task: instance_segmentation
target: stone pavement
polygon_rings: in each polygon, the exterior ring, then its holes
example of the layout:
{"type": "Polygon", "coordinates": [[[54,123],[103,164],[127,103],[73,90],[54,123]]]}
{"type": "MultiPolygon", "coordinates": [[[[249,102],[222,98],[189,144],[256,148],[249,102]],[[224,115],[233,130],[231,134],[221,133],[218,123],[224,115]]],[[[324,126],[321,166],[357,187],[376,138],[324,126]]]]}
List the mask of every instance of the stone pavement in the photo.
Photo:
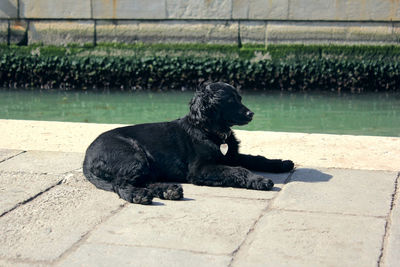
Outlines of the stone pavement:
{"type": "Polygon", "coordinates": [[[168,201],[156,199],[152,206],[135,205],[124,202],[115,194],[99,190],[84,179],[81,167],[84,150],[97,134],[116,125],[0,120],[0,244],[0,266],[217,266],[400,266],[400,199],[399,194],[400,138],[282,133],[237,131],[245,152],[292,159],[299,165],[291,174],[262,174],[272,179],[276,185],[271,192],[240,189],[203,187],[184,184],[185,199],[181,201],[168,201]]]}

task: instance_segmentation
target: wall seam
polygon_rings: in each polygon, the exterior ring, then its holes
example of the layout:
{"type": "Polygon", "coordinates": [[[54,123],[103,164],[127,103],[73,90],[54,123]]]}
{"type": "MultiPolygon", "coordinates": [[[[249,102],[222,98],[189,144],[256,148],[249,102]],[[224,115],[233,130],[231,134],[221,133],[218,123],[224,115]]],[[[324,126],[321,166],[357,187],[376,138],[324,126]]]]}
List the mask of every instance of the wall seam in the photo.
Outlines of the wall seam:
{"type": "Polygon", "coordinates": [[[11,35],[11,27],[10,29],[11,25],[10,25],[11,23],[9,18],[7,21],[8,22],[7,29],[7,43],[8,47],[10,45],[11,35]]]}
{"type": "Polygon", "coordinates": [[[20,19],[20,0],[17,0],[17,19],[20,19]]]}
{"type": "Polygon", "coordinates": [[[291,9],[291,0],[288,0],[288,4],[287,13],[286,20],[289,20],[291,9]]]}

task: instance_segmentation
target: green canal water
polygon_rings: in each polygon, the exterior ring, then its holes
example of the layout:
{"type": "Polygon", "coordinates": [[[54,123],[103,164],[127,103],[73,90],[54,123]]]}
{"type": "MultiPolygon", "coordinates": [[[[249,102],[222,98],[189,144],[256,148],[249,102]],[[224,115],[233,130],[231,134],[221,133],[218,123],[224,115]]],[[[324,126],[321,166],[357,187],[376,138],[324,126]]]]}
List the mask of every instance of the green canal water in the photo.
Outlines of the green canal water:
{"type": "MultiPolygon", "coordinates": [[[[400,94],[388,94],[382,93],[337,95],[332,93],[283,93],[271,92],[269,93],[242,93],[244,103],[256,113],[253,121],[248,125],[236,128],[247,130],[285,131],[290,132],[323,133],[386,136],[400,136],[400,94]]],[[[172,120],[185,115],[188,111],[188,103],[192,96],[193,92],[142,92],[128,93],[120,92],[105,93],[83,92],[35,91],[7,90],[3,88],[0,92],[0,119],[9,119],[40,120],[100,123],[111,123],[134,124],[172,120]]]]}

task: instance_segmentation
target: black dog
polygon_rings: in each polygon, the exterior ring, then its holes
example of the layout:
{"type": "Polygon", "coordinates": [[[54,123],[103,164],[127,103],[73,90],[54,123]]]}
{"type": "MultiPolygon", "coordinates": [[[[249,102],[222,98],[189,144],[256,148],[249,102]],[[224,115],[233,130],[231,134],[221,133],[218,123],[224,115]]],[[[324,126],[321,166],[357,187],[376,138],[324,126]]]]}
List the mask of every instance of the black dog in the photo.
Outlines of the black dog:
{"type": "Polygon", "coordinates": [[[183,191],[180,185],[165,183],[166,182],[192,183],[197,185],[233,187],[261,190],[270,190],[274,185],[271,180],[252,173],[248,170],[271,172],[277,173],[290,171],[295,166],[291,160],[270,160],[263,157],[239,154],[239,143],[230,128],[234,125],[244,125],[250,122],[254,114],[241,103],[241,98],[235,88],[225,83],[211,83],[198,89],[190,104],[190,113],[186,116],[171,122],[143,124],[119,128],[101,134],[87,149],[83,167],[83,171],[88,180],[98,188],[116,192],[120,197],[129,202],[143,204],[151,204],[153,197],[175,200],[183,198],[183,191]]]}

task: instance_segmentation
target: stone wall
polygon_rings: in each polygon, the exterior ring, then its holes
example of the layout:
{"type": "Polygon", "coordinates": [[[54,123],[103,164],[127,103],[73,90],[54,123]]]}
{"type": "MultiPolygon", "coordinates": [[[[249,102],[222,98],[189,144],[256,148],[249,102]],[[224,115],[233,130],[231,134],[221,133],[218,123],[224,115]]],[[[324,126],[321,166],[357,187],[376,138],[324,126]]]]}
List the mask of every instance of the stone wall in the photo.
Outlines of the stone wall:
{"type": "Polygon", "coordinates": [[[268,44],[273,43],[335,43],[400,44],[400,0],[56,0],[0,0],[0,43],[15,43],[22,42],[52,44],[114,42],[132,43],[137,42],[189,42],[212,43],[237,43],[239,39],[244,43],[268,44]]]}

